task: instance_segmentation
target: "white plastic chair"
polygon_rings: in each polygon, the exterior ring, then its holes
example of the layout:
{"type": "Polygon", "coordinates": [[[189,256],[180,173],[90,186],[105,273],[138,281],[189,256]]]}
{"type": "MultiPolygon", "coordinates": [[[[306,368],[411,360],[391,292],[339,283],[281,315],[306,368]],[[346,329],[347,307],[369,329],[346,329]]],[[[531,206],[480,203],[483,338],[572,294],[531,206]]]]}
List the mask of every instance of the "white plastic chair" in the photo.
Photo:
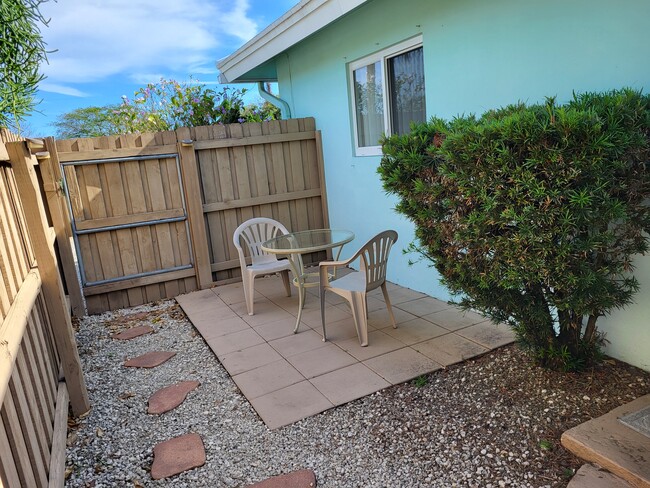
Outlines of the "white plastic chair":
{"type": "Polygon", "coordinates": [[[254,280],[256,276],[280,273],[282,277],[287,296],[291,296],[291,287],[288,273],[290,266],[288,259],[278,260],[276,255],[265,253],[260,246],[266,241],[280,235],[289,233],[283,224],[269,218],[253,218],[241,224],[235,231],[233,235],[233,242],[238,252],[242,276],[247,309],[249,315],[254,315],[254,280]],[[247,264],[244,250],[240,243],[243,239],[251,259],[251,265],[247,264]]]}
{"type": "Polygon", "coordinates": [[[387,230],[378,234],[361,247],[352,257],[344,261],[321,262],[319,266],[320,282],[321,315],[323,332],[323,341],[326,341],[325,316],[325,291],[328,290],[335,293],[344,298],[350,303],[356,329],[361,346],[368,346],[367,302],[366,297],[367,293],[381,286],[387,309],[394,328],[397,328],[386,286],[386,273],[388,257],[392,246],[398,238],[398,233],[392,230],[387,230]],[[360,257],[359,271],[354,271],[342,277],[330,282],[329,268],[345,267],[360,257]]]}

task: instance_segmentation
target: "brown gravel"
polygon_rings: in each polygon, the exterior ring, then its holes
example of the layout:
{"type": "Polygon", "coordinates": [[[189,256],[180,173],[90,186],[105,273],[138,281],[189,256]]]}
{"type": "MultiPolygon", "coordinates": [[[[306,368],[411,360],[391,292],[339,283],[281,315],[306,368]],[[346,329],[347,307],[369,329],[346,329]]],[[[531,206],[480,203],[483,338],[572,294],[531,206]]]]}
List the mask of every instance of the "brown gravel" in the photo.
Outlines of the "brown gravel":
{"type": "Polygon", "coordinates": [[[119,486],[244,487],[272,476],[307,468],[315,471],[319,488],[389,487],[394,488],[429,488],[564,487],[581,462],[559,444],[562,432],[650,392],[650,373],[611,359],[583,374],[565,374],[538,369],[516,346],[508,346],[483,356],[382,391],[274,431],[268,430],[175,302],[167,301],[81,319],[78,324],[77,341],[93,409],[81,419],[71,419],[68,441],[66,486],[90,488],[119,486]],[[200,433],[208,456],[205,465],[166,480],[152,481],[153,447],[160,442],[191,432],[200,433]],[[146,415],[147,399],[162,386],[193,379],[201,383],[178,408],[163,415],[146,415]],[[176,356],[156,369],[135,371],[122,366],[124,359],[158,349],[177,351],[176,356]],[[147,324],[156,331],[129,341],[115,341],[109,336],[126,328],[147,324]]]}
{"type": "MultiPolygon", "coordinates": [[[[411,441],[421,446],[428,444],[421,439],[431,435],[429,417],[445,418],[447,425],[438,432],[444,436],[447,430],[456,430],[461,433],[456,447],[462,452],[463,437],[474,439],[481,438],[485,444],[494,446],[493,452],[482,448],[481,454],[501,460],[508,465],[509,477],[516,472],[524,479],[532,474],[536,485],[564,486],[583,462],[561,446],[560,439],[563,432],[590,419],[597,417],[650,392],[650,373],[611,358],[606,359],[600,366],[583,373],[563,373],[545,370],[532,364],[527,356],[514,344],[490,353],[484,356],[426,376],[426,385],[418,387],[424,380],[410,382],[386,391],[391,408],[382,412],[382,421],[372,431],[387,447],[393,445],[393,437],[396,430],[402,433],[405,415],[408,420],[411,441]],[[432,394],[446,400],[438,404],[430,401],[432,394]],[[526,460],[516,454],[528,452],[526,460]],[[446,411],[451,403],[455,406],[452,412],[446,411]],[[508,416],[493,411],[503,412],[505,406],[508,416]]],[[[418,449],[415,454],[422,459],[435,458],[435,452],[418,449]]],[[[402,439],[403,445],[408,446],[410,441],[402,439]]]]}

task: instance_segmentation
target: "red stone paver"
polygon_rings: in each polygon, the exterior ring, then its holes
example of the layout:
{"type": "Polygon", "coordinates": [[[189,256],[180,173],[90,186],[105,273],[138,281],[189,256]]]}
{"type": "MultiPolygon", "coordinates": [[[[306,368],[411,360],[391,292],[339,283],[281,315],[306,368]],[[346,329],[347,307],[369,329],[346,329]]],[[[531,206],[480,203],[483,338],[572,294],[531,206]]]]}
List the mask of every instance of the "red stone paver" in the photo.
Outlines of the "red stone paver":
{"type": "Polygon", "coordinates": [[[198,434],[192,433],[174,438],[170,440],[159,443],[154,448],[154,459],[151,469],[151,477],[156,480],[170,477],[185,471],[204,465],[206,460],[206,455],[204,445],[201,438],[198,434]]]}
{"type": "Polygon", "coordinates": [[[171,410],[179,406],[186,398],[189,393],[200,385],[199,381],[185,381],[160,389],[151,396],[148,401],[148,414],[161,414],[171,410]]]}
{"type": "Polygon", "coordinates": [[[247,488],[316,488],[316,478],[315,473],[311,470],[305,469],[303,470],[295,471],[287,474],[275,476],[266,480],[251,485],[247,488]]]}
{"type": "Polygon", "coordinates": [[[123,340],[130,340],[134,338],[154,332],[154,330],[150,325],[140,326],[131,328],[121,332],[110,335],[112,339],[123,340]]]}
{"type": "Polygon", "coordinates": [[[158,351],[154,351],[125,361],[124,366],[127,367],[152,368],[162,364],[177,354],[174,352],[158,351]]]}
{"type": "Polygon", "coordinates": [[[119,318],[117,322],[124,323],[132,321],[138,321],[146,319],[149,317],[150,313],[146,312],[142,312],[138,313],[125,315],[119,318]]]}

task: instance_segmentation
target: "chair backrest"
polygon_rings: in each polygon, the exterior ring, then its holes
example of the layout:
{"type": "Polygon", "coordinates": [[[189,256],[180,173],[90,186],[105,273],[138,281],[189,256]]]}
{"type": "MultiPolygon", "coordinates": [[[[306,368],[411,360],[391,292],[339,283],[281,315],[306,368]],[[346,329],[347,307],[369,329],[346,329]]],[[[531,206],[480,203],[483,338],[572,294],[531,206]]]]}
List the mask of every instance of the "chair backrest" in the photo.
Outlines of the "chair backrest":
{"type": "Polygon", "coordinates": [[[366,283],[366,290],[370,291],[380,286],[385,281],[389,254],[393,244],[397,241],[398,235],[396,231],[392,230],[388,230],[380,233],[372,238],[358,250],[353,259],[360,258],[360,272],[365,273],[366,283]]]}
{"type": "Polygon", "coordinates": [[[289,233],[285,226],[279,222],[269,218],[260,217],[251,219],[241,224],[235,231],[233,235],[233,242],[239,254],[241,266],[245,268],[245,255],[242,247],[240,243],[243,240],[250,254],[253,266],[254,265],[278,260],[275,255],[265,253],[261,247],[264,242],[280,235],[289,233]]]}

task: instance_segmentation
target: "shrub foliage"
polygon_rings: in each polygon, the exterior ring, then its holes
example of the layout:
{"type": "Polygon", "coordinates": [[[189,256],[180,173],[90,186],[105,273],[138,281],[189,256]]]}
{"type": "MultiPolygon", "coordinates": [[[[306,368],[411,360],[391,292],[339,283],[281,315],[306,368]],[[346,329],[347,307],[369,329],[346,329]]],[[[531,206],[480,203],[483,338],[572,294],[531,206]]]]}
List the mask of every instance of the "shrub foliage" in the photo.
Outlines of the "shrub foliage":
{"type": "Polygon", "coordinates": [[[410,134],[383,139],[384,154],[379,170],[385,189],[401,198],[396,210],[415,222],[417,242],[411,248],[432,262],[462,307],[480,310],[495,321],[511,323],[520,341],[542,365],[556,369],[581,370],[598,360],[604,338],[595,325],[598,318],[631,302],[640,285],[632,274],[632,255],[648,251],[650,179],[650,96],[628,89],[576,95],[562,107],[551,98],[539,105],[517,104],[476,117],[465,116],[449,121],[434,118],[428,123],[413,126],[410,134]]]}

